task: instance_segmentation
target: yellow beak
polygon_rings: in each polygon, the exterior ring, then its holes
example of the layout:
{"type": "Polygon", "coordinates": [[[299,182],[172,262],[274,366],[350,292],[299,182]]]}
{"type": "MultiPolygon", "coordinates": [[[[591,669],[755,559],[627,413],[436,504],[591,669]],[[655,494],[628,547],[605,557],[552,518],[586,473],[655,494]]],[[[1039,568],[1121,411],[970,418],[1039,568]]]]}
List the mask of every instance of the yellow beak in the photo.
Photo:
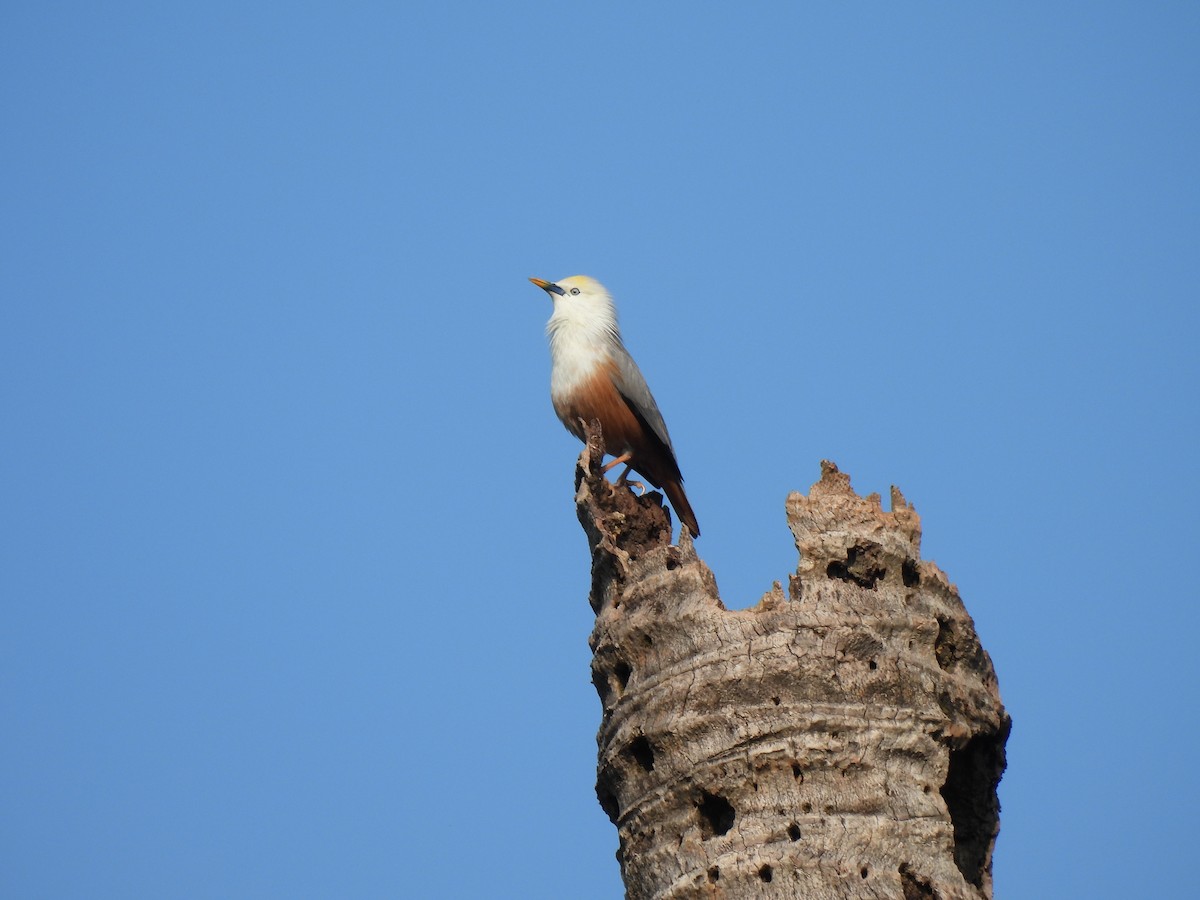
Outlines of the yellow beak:
{"type": "Polygon", "coordinates": [[[546,291],[561,295],[565,293],[563,289],[558,285],[538,278],[530,277],[529,279],[532,283],[546,291]]]}

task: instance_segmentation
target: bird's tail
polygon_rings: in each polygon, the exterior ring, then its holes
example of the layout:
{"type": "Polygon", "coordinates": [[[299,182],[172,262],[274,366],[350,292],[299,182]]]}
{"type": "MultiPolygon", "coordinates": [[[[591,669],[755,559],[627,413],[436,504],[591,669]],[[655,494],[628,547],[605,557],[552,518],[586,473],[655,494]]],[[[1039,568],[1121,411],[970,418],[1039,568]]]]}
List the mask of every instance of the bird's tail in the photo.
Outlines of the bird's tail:
{"type": "Polygon", "coordinates": [[[671,504],[679,518],[688,528],[693,537],[698,537],[700,532],[696,518],[684,491],[680,480],[669,479],[664,481],[663,488],[671,504]]]}

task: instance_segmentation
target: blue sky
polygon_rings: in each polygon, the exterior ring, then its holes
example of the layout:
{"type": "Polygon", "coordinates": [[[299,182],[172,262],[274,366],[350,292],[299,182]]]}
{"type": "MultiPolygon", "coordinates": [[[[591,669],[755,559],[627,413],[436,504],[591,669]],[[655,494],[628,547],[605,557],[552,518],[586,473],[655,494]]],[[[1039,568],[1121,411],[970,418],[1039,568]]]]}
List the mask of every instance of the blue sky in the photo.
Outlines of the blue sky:
{"type": "Polygon", "coordinates": [[[614,291],[628,343],[664,411],[704,534],[698,545],[730,606],[747,606],[796,567],[783,499],[819,478],[819,459],[834,459],[863,494],[898,484],[924,518],[925,550],[957,583],[996,666],[1013,725],[995,870],[998,897],[1185,896],[1195,814],[1198,433],[1197,262],[1200,252],[1200,9],[1193,4],[827,5],[605,4],[13,5],[0,14],[0,408],[4,417],[0,660],[1,894],[16,897],[620,897],[615,834],[593,796],[598,701],[589,680],[588,555],[571,503],[576,442],[556,421],[548,400],[547,297],[525,280],[590,273],[614,291]]]}

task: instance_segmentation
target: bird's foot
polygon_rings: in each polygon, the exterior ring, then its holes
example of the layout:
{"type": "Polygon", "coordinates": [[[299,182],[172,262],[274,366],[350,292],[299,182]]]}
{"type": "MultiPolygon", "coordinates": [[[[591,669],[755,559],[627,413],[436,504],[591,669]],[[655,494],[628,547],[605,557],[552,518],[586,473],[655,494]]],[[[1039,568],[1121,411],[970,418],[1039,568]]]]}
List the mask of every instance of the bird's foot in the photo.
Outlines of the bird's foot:
{"type": "Polygon", "coordinates": [[[616,486],[625,486],[633,490],[637,488],[636,493],[640,496],[644,496],[647,487],[642,482],[630,480],[628,478],[631,468],[627,465],[625,469],[615,482],[616,486]]]}

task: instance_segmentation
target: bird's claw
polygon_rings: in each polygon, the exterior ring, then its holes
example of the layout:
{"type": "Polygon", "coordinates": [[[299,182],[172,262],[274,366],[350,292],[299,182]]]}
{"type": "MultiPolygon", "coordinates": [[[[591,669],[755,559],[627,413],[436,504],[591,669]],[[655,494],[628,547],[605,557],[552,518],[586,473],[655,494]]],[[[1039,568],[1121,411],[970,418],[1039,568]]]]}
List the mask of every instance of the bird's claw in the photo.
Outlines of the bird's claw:
{"type": "Polygon", "coordinates": [[[629,480],[628,476],[631,469],[627,466],[620,476],[616,480],[616,485],[629,487],[630,490],[639,489],[635,492],[640,496],[644,496],[646,491],[646,487],[642,482],[638,481],[629,480]]]}

